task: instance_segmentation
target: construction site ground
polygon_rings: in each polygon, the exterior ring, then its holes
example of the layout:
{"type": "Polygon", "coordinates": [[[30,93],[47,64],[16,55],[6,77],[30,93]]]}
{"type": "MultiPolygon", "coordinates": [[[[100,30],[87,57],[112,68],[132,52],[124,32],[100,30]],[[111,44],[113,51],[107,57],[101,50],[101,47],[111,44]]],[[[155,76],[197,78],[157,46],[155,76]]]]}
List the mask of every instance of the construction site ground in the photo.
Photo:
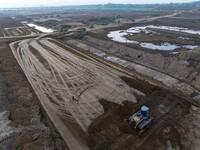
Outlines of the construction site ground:
{"type": "Polygon", "coordinates": [[[193,149],[198,149],[198,138],[195,138],[194,133],[198,135],[199,125],[197,124],[199,109],[194,106],[183,98],[176,96],[170,91],[152,85],[145,81],[128,76],[100,63],[92,58],[77,51],[76,50],[51,39],[38,39],[24,40],[16,42],[11,45],[12,50],[15,56],[35,91],[43,107],[68,146],[72,149],[103,149],[155,149],[155,148],[162,149],[187,149],[193,145],[193,149]],[[140,135],[137,131],[129,126],[126,120],[134,111],[139,109],[143,105],[150,107],[154,120],[149,129],[140,135]],[[84,89],[82,93],[77,92],[80,86],[84,89]],[[70,99],[73,94],[78,100],[70,99]],[[68,92],[64,90],[68,87],[68,92]],[[38,61],[33,60],[38,58],[38,61]],[[76,77],[82,74],[79,78],[76,77]],[[75,72],[74,67],[77,68],[75,72]]]}
{"type": "MultiPolygon", "coordinates": [[[[152,13],[149,17],[137,15],[135,24],[127,24],[122,27],[115,24],[116,28],[111,28],[113,22],[107,26],[98,26],[88,32],[60,33],[48,35],[35,32],[39,37],[30,37],[30,33],[26,33],[19,34],[20,23],[16,23],[10,22],[8,18],[1,31],[0,46],[0,149],[65,149],[80,150],[84,149],[101,150],[119,150],[123,149],[128,150],[138,149],[142,150],[169,149],[198,150],[200,146],[200,110],[196,100],[193,104],[194,97],[198,96],[199,84],[199,55],[198,48],[191,53],[184,51],[177,56],[157,51],[151,52],[145,49],[138,49],[126,44],[121,44],[112,41],[106,36],[109,31],[129,27],[136,25],[141,21],[152,21],[169,22],[168,18],[179,17],[185,17],[186,14],[178,13],[162,13],[160,15],[152,13]],[[140,133],[129,125],[126,120],[134,112],[140,109],[143,104],[150,108],[154,120],[144,132],[140,133]],[[118,63],[106,60],[101,56],[102,52],[125,60],[129,60],[132,64],[125,62],[122,60],[118,63]],[[187,91],[178,89],[174,86],[168,86],[178,84],[182,89],[182,85],[193,89],[192,94],[187,91]],[[5,36],[5,28],[8,34],[13,34],[5,36]],[[132,70],[125,67],[131,66],[132,70]],[[130,55],[128,58],[126,51],[130,55]],[[101,52],[96,54],[92,52],[101,52]],[[148,19],[143,20],[143,17],[148,19]]],[[[80,20],[75,18],[82,14],[74,14],[71,19],[81,24],[75,26],[82,27],[83,20],[89,18],[90,22],[102,21],[94,19],[90,20],[91,16],[84,17],[80,20]]],[[[36,15],[38,20],[42,15],[36,15]]],[[[130,21],[131,16],[125,14],[129,16],[127,20],[130,21]]],[[[194,43],[198,44],[198,40],[194,43]]]]}

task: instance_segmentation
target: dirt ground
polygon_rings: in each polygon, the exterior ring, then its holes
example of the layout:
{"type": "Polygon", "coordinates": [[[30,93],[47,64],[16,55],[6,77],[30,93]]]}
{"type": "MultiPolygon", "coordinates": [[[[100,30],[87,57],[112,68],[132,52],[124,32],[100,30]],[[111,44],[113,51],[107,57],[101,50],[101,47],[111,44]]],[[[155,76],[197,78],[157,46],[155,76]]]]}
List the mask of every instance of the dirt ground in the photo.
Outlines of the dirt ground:
{"type": "MultiPolygon", "coordinates": [[[[91,58],[84,57],[80,59],[76,58],[75,57],[76,53],[70,54],[73,49],[68,51],[66,46],[59,44],[59,47],[53,44],[58,44],[58,42],[51,42],[54,40],[42,39],[37,43],[42,44],[40,47],[33,39],[32,43],[26,42],[31,45],[43,55],[38,58],[41,63],[47,64],[45,61],[41,61],[42,57],[48,61],[51,69],[56,68],[59,70],[52,71],[56,74],[55,79],[59,81],[59,89],[62,84],[73,84],[69,86],[69,91],[74,91],[70,88],[74,85],[76,89],[79,83],[87,79],[86,75],[91,76],[96,73],[100,74],[104,77],[101,81],[99,77],[95,78],[95,85],[95,91],[91,88],[83,92],[76,103],[68,101],[66,91],[65,93],[65,97],[55,98],[60,95],[58,90],[56,94],[56,89],[50,87],[54,79],[49,82],[44,74],[46,69],[43,69],[44,73],[41,74],[39,78],[36,76],[32,76],[37,70],[31,72],[31,75],[27,74],[26,69],[33,68],[30,66],[23,69],[29,79],[39,83],[40,81],[45,82],[45,87],[48,87],[48,91],[54,90],[55,95],[48,104],[46,100],[44,101],[45,105],[49,107],[51,111],[52,116],[54,111],[58,113],[60,112],[56,109],[50,105],[53,104],[60,105],[59,109],[62,109],[62,101],[66,102],[65,109],[72,113],[76,120],[82,115],[78,124],[71,122],[81,127],[87,136],[78,137],[79,129],[75,130],[69,123],[65,117],[66,125],[78,141],[87,141],[85,146],[95,150],[102,149],[141,149],[181,149],[186,150],[190,148],[197,150],[199,146],[199,135],[198,131],[200,127],[197,120],[199,119],[199,108],[194,106],[184,99],[174,94],[170,91],[164,89],[150,84],[146,81],[131,77],[121,74],[120,78],[123,82],[123,89],[130,90],[126,86],[128,85],[134,92],[136,99],[130,102],[130,97],[124,96],[128,93],[123,94],[122,89],[113,95],[112,88],[115,87],[114,90],[118,89],[114,84],[118,85],[118,79],[114,77],[116,80],[114,81],[95,67],[89,65],[89,62],[86,63],[83,61],[90,61],[91,58]],[[154,118],[153,122],[147,130],[140,135],[137,131],[129,126],[126,120],[133,112],[139,109],[143,104],[149,107],[154,118]],[[70,79],[73,68],[72,62],[78,59],[79,65],[84,65],[84,69],[88,68],[87,73],[83,70],[77,73],[85,73],[81,76],[85,79],[77,80],[63,80],[67,78],[70,79]],[[64,66],[70,67],[70,71],[64,71],[64,66]],[[54,57],[62,58],[60,62],[56,59],[50,59],[54,57]],[[48,51],[54,52],[52,56],[48,54],[48,51]],[[104,80],[111,81],[107,84],[104,84],[104,80]],[[51,64],[51,60],[57,61],[51,64]],[[98,115],[95,115],[96,111],[99,111],[98,115]],[[62,57],[55,56],[62,54],[62,57]],[[63,64],[63,60],[68,61],[63,64]],[[58,63],[60,67],[55,67],[58,63]],[[65,51],[61,49],[65,47],[65,51]],[[122,96],[115,94],[120,94],[121,92],[122,96]],[[74,112],[72,108],[76,108],[74,112]],[[64,76],[63,72],[67,73],[64,76]],[[103,111],[100,110],[103,106],[103,111]],[[58,75],[62,73],[61,77],[58,75]],[[85,112],[87,108],[89,111],[85,112]]],[[[42,94],[43,99],[46,99],[45,95],[36,90],[39,98],[42,94]]],[[[119,73],[110,70],[115,76],[119,73]]],[[[63,128],[58,130],[65,133],[66,133],[63,128]]],[[[24,45],[28,45],[25,41],[21,41],[24,45]]],[[[37,86],[43,87],[43,84],[37,84],[37,86]]],[[[26,61],[22,59],[25,67],[26,61]]],[[[62,125],[59,122],[53,124],[62,125]]],[[[28,49],[24,49],[29,54],[28,49]]],[[[39,56],[36,52],[33,54],[39,56]]],[[[71,138],[70,142],[74,142],[71,138]]],[[[101,66],[99,63],[98,68],[101,66]]],[[[49,95],[47,91],[45,93],[49,95]]],[[[76,71],[80,68],[78,67],[76,71]]],[[[76,76],[77,74],[72,75],[76,76]]]]}
{"type": "MultiPolygon", "coordinates": [[[[183,125],[182,122],[186,122],[190,120],[186,117],[191,114],[191,105],[180,98],[171,94],[170,92],[148,84],[142,81],[136,80],[129,78],[125,77],[121,77],[128,85],[144,92],[147,96],[143,97],[139,96],[137,97],[138,101],[137,104],[132,103],[127,101],[123,102],[123,105],[119,105],[108,101],[105,99],[100,100],[104,108],[104,114],[95,119],[90,126],[88,132],[89,133],[88,142],[89,147],[94,150],[107,149],[138,149],[143,150],[150,149],[181,149],[185,150],[191,148],[192,143],[197,143],[190,139],[193,138],[187,131],[194,127],[192,127],[183,125]],[[126,120],[133,112],[139,109],[143,105],[148,106],[151,110],[154,120],[150,127],[146,131],[141,134],[134,129],[129,126],[126,120]],[[187,142],[184,141],[187,139],[187,142]]],[[[193,145],[191,149],[198,149],[198,145],[193,145]]],[[[195,122],[190,122],[191,126],[195,126],[195,122]]],[[[197,132],[199,129],[199,125],[195,129],[197,132]]],[[[199,119],[199,115],[195,117],[199,119]]],[[[195,141],[199,141],[198,137],[195,141]]]]}
{"type": "Polygon", "coordinates": [[[67,149],[67,147],[49,120],[44,116],[44,112],[41,107],[39,102],[34,92],[28,82],[24,74],[21,69],[18,65],[8,45],[9,40],[0,40],[0,46],[1,44],[0,51],[1,55],[0,56],[0,91],[3,90],[0,96],[0,106],[1,110],[0,114],[0,123],[1,127],[0,136],[0,149],[34,149],[32,150],[41,149],[67,149]]]}
{"type": "Polygon", "coordinates": [[[10,44],[12,51],[18,62],[36,93],[43,107],[65,141],[70,149],[88,149],[86,143],[87,131],[90,124],[95,118],[103,114],[104,110],[98,99],[104,98],[115,103],[121,104],[123,101],[128,100],[135,103],[137,101],[134,95],[145,95],[139,91],[129,87],[120,77],[125,74],[96,61],[90,57],[81,53],[74,49],[64,45],[52,39],[43,38],[41,39],[36,39],[24,40],[10,44]],[[18,46],[20,50],[18,53],[18,46]],[[76,145],[75,143],[80,143],[76,145]]]}

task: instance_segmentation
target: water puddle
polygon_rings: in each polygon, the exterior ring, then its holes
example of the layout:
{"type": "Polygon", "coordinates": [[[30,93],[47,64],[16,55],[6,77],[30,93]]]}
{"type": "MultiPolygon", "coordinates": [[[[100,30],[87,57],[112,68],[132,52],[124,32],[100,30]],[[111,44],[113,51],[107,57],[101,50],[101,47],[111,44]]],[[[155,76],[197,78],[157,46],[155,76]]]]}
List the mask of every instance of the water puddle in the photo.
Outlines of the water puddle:
{"type": "Polygon", "coordinates": [[[174,50],[180,48],[180,46],[174,44],[166,43],[162,43],[161,45],[157,45],[152,43],[140,43],[139,45],[144,48],[158,50],[166,50],[164,51],[170,50],[174,50]]]}
{"type": "Polygon", "coordinates": [[[125,31],[114,31],[110,33],[111,34],[106,35],[114,41],[116,41],[122,43],[130,43],[137,44],[140,42],[128,40],[126,37],[123,37],[129,34],[125,31]]]}

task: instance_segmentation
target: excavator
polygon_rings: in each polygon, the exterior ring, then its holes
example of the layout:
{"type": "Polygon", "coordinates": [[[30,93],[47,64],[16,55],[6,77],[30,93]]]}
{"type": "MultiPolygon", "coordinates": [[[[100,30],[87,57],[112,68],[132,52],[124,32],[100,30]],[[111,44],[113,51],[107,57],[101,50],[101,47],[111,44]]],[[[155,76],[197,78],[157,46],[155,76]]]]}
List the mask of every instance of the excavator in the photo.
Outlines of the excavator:
{"type": "Polygon", "coordinates": [[[147,106],[144,105],[140,108],[141,109],[131,115],[127,120],[127,122],[128,122],[130,126],[135,128],[141,132],[145,130],[150,124],[153,120],[153,116],[152,118],[150,110],[147,106]]]}

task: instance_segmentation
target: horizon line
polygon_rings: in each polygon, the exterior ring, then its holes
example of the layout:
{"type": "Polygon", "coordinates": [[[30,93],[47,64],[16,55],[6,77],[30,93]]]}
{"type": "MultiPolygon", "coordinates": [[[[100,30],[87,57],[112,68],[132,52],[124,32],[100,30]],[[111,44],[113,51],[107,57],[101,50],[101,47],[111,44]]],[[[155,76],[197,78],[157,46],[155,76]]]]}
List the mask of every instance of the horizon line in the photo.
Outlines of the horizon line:
{"type": "Polygon", "coordinates": [[[146,4],[140,3],[134,3],[136,4],[132,3],[105,3],[99,4],[101,3],[97,4],[85,4],[79,5],[81,4],[66,5],[57,5],[55,6],[51,5],[47,5],[31,6],[27,6],[11,7],[0,7],[0,9],[15,9],[30,8],[37,8],[52,7],[72,7],[81,6],[85,6],[100,5],[106,5],[110,4],[119,5],[159,5],[174,4],[182,4],[191,3],[200,2],[199,0],[198,1],[184,2],[170,2],[164,3],[166,2],[158,3],[160,2],[152,3],[144,3],[146,4]]]}

